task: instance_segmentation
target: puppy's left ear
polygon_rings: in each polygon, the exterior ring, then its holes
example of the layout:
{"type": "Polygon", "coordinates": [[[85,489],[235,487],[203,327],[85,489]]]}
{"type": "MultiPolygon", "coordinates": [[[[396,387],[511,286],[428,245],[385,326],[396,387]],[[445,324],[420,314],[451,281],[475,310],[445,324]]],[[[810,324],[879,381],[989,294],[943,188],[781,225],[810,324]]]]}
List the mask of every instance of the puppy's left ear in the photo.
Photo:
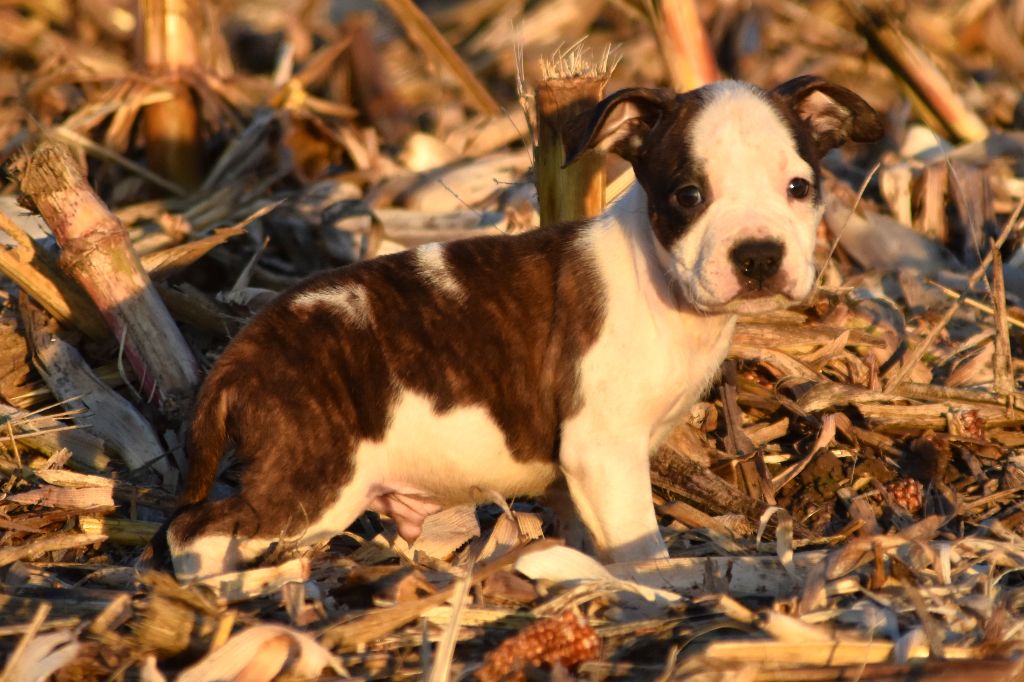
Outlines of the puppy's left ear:
{"type": "Polygon", "coordinates": [[[791,109],[797,117],[807,125],[811,133],[819,157],[850,140],[858,142],[875,142],[883,137],[883,126],[879,114],[865,101],[851,90],[816,76],[805,75],[795,78],[776,87],[770,93],[784,105],[791,109]]]}
{"type": "Polygon", "coordinates": [[[561,130],[565,151],[566,167],[590,149],[614,152],[630,162],[634,162],[647,134],[654,128],[664,112],[675,102],[675,94],[667,90],[646,88],[627,88],[613,93],[590,109],[581,113],[566,123],[561,130]]]}

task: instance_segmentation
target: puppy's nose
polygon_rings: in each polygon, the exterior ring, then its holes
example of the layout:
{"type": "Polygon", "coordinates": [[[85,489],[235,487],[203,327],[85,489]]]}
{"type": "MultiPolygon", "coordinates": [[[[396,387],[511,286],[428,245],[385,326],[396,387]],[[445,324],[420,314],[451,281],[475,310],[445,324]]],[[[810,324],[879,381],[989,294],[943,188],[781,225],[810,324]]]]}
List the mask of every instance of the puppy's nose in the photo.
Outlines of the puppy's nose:
{"type": "Polygon", "coordinates": [[[779,271],[784,255],[784,248],[782,244],[773,240],[747,240],[739,243],[728,253],[734,269],[743,284],[750,288],[763,288],[764,284],[779,271]]]}

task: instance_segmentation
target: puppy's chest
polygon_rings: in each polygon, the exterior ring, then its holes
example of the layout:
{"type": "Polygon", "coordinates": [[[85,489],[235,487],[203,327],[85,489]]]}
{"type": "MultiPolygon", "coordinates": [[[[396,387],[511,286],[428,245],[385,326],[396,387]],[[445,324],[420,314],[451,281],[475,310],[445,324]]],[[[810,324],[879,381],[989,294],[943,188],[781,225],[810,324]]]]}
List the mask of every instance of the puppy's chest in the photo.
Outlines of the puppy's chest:
{"type": "Polygon", "coordinates": [[[587,403],[608,403],[608,409],[626,409],[638,425],[649,429],[656,442],[707,390],[716,377],[727,352],[734,328],[734,319],[730,316],[704,316],[633,302],[619,306],[619,315],[611,320],[596,346],[590,362],[584,363],[584,371],[592,375],[583,382],[591,395],[583,397],[587,403]],[[623,404],[625,408],[612,408],[616,404],[623,404]]]}
{"type": "Polygon", "coordinates": [[[660,443],[696,402],[702,398],[716,379],[727,352],[733,330],[733,324],[731,321],[719,334],[704,341],[708,344],[697,348],[679,348],[672,367],[666,368],[663,376],[668,378],[663,385],[663,392],[658,396],[659,402],[652,410],[653,420],[651,430],[653,444],[660,443]]]}

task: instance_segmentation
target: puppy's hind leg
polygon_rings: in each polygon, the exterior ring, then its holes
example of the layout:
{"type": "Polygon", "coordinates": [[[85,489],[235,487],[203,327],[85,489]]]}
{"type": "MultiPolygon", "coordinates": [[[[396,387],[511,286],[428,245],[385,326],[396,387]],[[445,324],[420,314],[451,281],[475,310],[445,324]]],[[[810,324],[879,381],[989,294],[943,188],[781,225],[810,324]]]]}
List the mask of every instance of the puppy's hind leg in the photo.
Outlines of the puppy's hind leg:
{"type": "Polygon", "coordinates": [[[333,500],[323,506],[321,511],[315,516],[306,516],[306,528],[297,539],[298,545],[312,545],[327,541],[334,537],[343,533],[371,506],[371,485],[358,479],[339,488],[333,500]]]}
{"type": "Polygon", "coordinates": [[[278,537],[270,532],[259,532],[254,512],[243,498],[236,496],[220,500],[203,502],[184,508],[170,523],[167,532],[167,543],[176,577],[184,583],[236,570],[264,553],[278,537]]]}

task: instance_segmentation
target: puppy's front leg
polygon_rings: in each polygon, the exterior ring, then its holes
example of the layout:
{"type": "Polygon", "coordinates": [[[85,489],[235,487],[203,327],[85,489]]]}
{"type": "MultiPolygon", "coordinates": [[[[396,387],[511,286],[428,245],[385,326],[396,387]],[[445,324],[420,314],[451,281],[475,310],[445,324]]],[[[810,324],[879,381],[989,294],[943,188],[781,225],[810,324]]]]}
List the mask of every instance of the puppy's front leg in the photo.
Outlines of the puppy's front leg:
{"type": "Polygon", "coordinates": [[[595,438],[564,440],[561,452],[561,466],[573,501],[584,523],[592,534],[597,551],[602,559],[616,562],[667,558],[667,549],[657,525],[650,486],[649,439],[645,435],[632,438],[618,438],[602,442],[595,438]]]}

